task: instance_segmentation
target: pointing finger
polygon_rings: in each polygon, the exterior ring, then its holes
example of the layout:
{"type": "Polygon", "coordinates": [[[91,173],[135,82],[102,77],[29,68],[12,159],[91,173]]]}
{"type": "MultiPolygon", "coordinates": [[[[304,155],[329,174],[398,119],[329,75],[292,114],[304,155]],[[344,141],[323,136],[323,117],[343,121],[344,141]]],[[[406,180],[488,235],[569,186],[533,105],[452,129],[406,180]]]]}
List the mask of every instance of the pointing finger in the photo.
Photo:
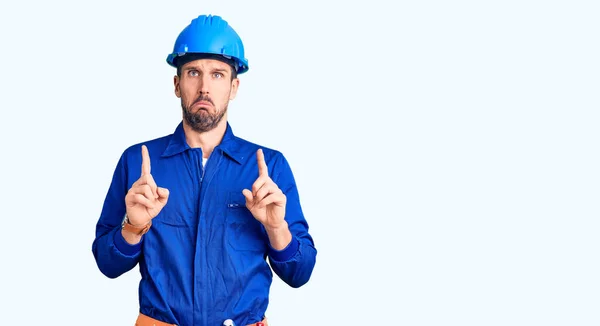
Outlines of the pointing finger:
{"type": "Polygon", "coordinates": [[[146,146],[144,145],[142,145],[142,176],[145,175],[150,174],[150,169],[151,171],[150,164],[150,159],[148,150],[146,146]]]}
{"type": "Polygon", "coordinates": [[[264,176],[268,176],[268,168],[265,161],[264,154],[262,150],[263,149],[258,149],[256,154],[257,158],[258,167],[259,173],[259,177],[264,176]]]}

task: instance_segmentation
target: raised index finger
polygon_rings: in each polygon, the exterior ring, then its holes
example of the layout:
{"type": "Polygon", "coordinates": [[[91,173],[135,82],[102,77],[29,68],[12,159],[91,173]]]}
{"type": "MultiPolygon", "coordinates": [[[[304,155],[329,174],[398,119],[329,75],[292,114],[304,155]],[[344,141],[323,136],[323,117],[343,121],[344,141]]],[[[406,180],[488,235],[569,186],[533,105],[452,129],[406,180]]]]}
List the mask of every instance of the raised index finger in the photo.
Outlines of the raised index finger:
{"type": "Polygon", "coordinates": [[[150,159],[148,150],[146,146],[144,145],[142,145],[142,173],[141,171],[142,176],[145,175],[150,174],[150,159]]]}
{"type": "Polygon", "coordinates": [[[259,173],[259,177],[264,176],[268,176],[268,168],[265,161],[264,154],[262,150],[263,149],[258,149],[257,154],[257,160],[259,173]]]}

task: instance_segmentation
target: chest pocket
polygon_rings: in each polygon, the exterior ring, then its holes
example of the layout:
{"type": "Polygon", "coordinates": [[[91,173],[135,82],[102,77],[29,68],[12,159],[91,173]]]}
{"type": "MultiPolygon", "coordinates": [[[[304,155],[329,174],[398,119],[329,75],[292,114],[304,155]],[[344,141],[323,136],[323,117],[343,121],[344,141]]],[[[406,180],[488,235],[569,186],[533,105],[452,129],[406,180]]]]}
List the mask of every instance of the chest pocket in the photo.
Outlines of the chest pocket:
{"type": "Polygon", "coordinates": [[[153,223],[155,222],[172,227],[185,228],[193,228],[195,229],[197,221],[197,202],[193,197],[189,196],[180,195],[177,190],[172,190],[167,203],[158,215],[154,218],[153,223]]]}
{"type": "Polygon", "coordinates": [[[231,247],[237,250],[244,251],[255,251],[266,252],[268,239],[260,222],[257,221],[246,207],[245,198],[241,191],[229,192],[226,204],[226,232],[227,240],[231,247]]]}

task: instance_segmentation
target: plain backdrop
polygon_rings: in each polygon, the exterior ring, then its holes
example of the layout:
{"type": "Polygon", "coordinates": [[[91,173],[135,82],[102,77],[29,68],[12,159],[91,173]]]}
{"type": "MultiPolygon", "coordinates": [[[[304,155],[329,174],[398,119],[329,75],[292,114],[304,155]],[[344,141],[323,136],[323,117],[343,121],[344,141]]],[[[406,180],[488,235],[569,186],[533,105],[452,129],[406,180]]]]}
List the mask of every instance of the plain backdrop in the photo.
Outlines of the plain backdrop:
{"type": "Polygon", "coordinates": [[[239,94],[229,107],[229,120],[236,135],[285,153],[295,173],[303,207],[319,254],[310,283],[296,290],[275,278],[267,314],[273,326],[316,325],[600,325],[599,201],[600,7],[597,1],[298,1],[4,1],[0,6],[1,85],[0,208],[0,314],[3,324],[34,325],[133,325],[138,310],[137,287],[140,276],[137,268],[116,279],[108,279],[98,271],[91,250],[97,220],[119,155],[129,145],[172,133],[181,118],[181,107],[172,90],[175,71],[164,62],[179,32],[198,14],[217,14],[227,20],[243,39],[250,68],[241,78],[239,94]]]}

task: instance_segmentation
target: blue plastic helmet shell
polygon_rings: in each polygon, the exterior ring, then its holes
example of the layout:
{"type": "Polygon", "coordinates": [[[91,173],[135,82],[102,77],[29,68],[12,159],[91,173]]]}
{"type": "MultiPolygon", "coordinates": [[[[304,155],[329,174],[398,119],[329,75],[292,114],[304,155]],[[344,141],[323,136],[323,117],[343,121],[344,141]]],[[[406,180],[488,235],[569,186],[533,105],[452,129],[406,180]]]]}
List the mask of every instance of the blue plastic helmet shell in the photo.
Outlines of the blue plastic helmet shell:
{"type": "Polygon", "coordinates": [[[237,73],[241,74],[249,70],[248,61],[245,57],[243,44],[240,37],[230,25],[219,16],[211,15],[201,15],[191,21],[191,22],[179,35],[176,40],[172,53],[168,55],[166,60],[169,65],[176,67],[174,61],[178,56],[182,56],[188,53],[201,53],[222,55],[227,58],[234,59],[237,65],[237,73]]]}

